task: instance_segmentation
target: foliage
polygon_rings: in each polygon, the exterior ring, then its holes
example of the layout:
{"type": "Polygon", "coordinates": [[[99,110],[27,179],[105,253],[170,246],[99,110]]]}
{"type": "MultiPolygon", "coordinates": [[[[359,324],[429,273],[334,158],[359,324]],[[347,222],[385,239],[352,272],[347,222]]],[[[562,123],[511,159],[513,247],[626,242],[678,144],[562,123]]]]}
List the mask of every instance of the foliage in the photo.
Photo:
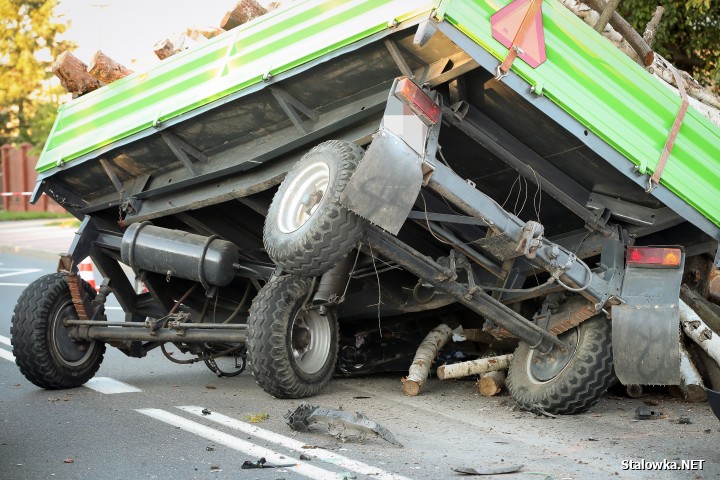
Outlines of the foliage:
{"type": "MultiPolygon", "coordinates": [[[[33,220],[40,219],[69,219],[73,217],[70,214],[39,211],[6,211],[0,209],[0,222],[5,221],[33,220]]],[[[73,220],[69,220],[68,223],[62,222],[63,223],[53,222],[44,225],[48,226],[66,226],[70,228],[74,227],[73,220]]]]}
{"type": "Polygon", "coordinates": [[[58,36],[66,30],[66,25],[54,17],[53,12],[58,0],[0,0],[0,144],[27,141],[36,145],[42,145],[52,125],[58,105],[57,92],[51,91],[47,80],[51,77],[51,60],[64,51],[74,47],[70,42],[58,40],[58,36]]]}
{"type": "Polygon", "coordinates": [[[720,91],[720,3],[716,0],[622,0],[617,11],[628,20],[641,34],[658,5],[662,5],[665,9],[653,48],[682,70],[690,72],[702,82],[713,87],[716,91],[720,91]]]}

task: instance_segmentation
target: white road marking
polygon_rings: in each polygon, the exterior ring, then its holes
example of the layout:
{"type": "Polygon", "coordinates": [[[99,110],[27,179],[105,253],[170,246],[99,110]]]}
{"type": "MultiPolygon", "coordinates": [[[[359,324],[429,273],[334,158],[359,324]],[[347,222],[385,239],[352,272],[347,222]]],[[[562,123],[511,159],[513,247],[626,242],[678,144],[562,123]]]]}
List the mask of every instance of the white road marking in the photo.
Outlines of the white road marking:
{"type": "Polygon", "coordinates": [[[289,457],[239,438],[160,409],[136,409],[137,412],[199,436],[214,442],[242,452],[254,459],[264,457],[270,464],[284,464],[295,463],[293,467],[284,467],[288,470],[312,479],[323,480],[337,480],[338,474],[289,457]]]}
{"type": "Polygon", "coordinates": [[[0,335],[0,343],[10,346],[11,346],[11,339],[7,337],[0,335]]]}
{"type": "MultiPolygon", "coordinates": [[[[242,432],[282,446],[289,449],[307,453],[307,449],[302,447],[307,444],[299,441],[233,418],[214,412],[209,415],[202,415],[203,407],[191,406],[178,406],[177,408],[242,432]]],[[[387,472],[381,469],[343,456],[326,450],[316,449],[311,452],[312,456],[320,460],[325,461],[360,474],[372,476],[377,479],[386,480],[410,480],[409,478],[387,472]]]]}
{"type": "Polygon", "coordinates": [[[10,352],[1,348],[0,349],[0,358],[10,361],[14,363],[15,359],[14,355],[10,352]]]}
{"type": "Polygon", "coordinates": [[[8,277],[18,275],[22,275],[26,274],[35,273],[42,271],[41,269],[30,269],[8,268],[0,268],[0,271],[4,271],[7,273],[0,273],[0,277],[8,277]]]}
{"type": "Polygon", "coordinates": [[[30,284],[24,283],[0,283],[0,286],[15,287],[26,287],[30,284]]]}
{"type": "Polygon", "coordinates": [[[126,393],[141,392],[143,391],[131,385],[106,377],[95,377],[88,381],[84,386],[104,394],[113,394],[126,393]]]}

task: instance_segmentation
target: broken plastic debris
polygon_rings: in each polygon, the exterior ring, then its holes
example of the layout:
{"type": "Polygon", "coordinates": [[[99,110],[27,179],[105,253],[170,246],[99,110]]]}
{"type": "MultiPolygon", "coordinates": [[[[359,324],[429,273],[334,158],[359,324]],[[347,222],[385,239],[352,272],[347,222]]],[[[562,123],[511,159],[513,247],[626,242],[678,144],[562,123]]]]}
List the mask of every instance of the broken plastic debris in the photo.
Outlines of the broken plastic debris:
{"type": "Polygon", "coordinates": [[[285,464],[279,465],[271,464],[267,463],[267,460],[263,457],[262,457],[254,463],[248,460],[244,461],[241,467],[243,469],[256,469],[271,468],[275,468],[292,467],[297,465],[295,464],[285,464]]]}
{"type": "Polygon", "coordinates": [[[657,419],[661,417],[662,413],[660,410],[652,408],[645,406],[639,406],[636,410],[636,418],[640,420],[657,419]]]}
{"type": "Polygon", "coordinates": [[[402,447],[402,445],[390,431],[376,422],[372,421],[359,412],[354,414],[346,412],[322,408],[317,405],[302,404],[294,411],[290,411],[284,416],[287,420],[287,424],[295,431],[308,431],[311,424],[324,424],[330,434],[343,441],[354,436],[362,441],[369,435],[377,436],[397,446],[402,447]]]}
{"type": "Polygon", "coordinates": [[[463,474],[468,475],[491,475],[512,473],[517,472],[523,468],[523,465],[507,465],[509,466],[490,467],[486,467],[478,469],[469,467],[462,467],[454,468],[453,471],[463,474]]]}

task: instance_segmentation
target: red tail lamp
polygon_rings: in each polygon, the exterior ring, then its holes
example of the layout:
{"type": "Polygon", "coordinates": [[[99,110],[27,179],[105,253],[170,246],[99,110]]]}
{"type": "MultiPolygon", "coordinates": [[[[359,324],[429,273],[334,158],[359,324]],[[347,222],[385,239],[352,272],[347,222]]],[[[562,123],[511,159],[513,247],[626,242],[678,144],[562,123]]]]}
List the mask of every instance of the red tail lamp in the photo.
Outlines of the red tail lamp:
{"type": "Polygon", "coordinates": [[[650,247],[628,247],[627,252],[627,261],[628,265],[655,267],[666,267],[677,268],[680,266],[682,255],[682,250],[678,248],[650,247]]]}
{"type": "Polygon", "coordinates": [[[414,83],[410,79],[406,78],[397,83],[394,95],[407,105],[428,125],[436,124],[440,121],[442,113],[441,108],[424,92],[414,83]]]}

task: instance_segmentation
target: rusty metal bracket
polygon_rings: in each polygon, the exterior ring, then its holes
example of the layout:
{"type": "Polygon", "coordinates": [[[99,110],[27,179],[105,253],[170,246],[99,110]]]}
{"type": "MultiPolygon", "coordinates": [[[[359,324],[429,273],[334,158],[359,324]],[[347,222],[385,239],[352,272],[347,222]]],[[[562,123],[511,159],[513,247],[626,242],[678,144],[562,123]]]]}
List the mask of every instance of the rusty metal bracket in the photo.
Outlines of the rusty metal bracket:
{"type": "Polygon", "coordinates": [[[542,244],[544,229],[543,225],[534,221],[528,221],[522,229],[520,235],[519,241],[515,251],[531,259],[536,257],[537,250],[542,244]]]}

